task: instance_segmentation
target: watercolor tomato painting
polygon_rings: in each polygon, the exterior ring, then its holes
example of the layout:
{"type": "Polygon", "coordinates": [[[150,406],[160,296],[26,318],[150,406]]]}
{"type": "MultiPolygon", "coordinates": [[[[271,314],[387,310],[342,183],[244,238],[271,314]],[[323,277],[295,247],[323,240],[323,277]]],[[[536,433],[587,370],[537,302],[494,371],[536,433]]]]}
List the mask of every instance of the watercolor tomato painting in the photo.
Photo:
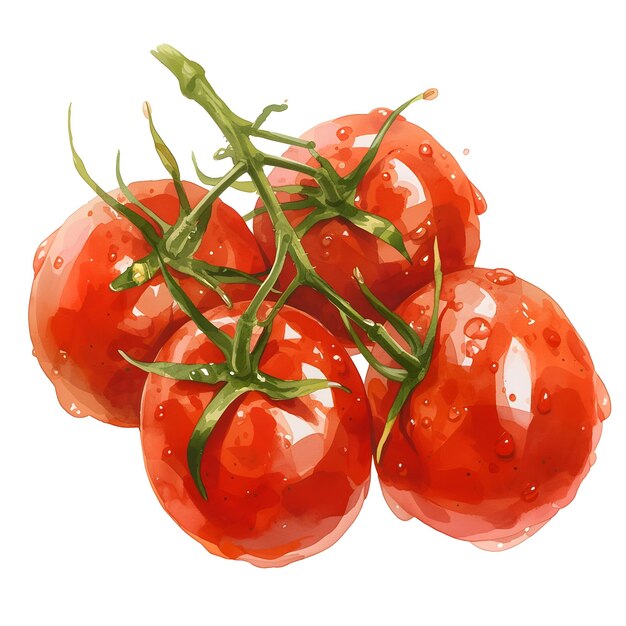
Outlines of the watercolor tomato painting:
{"type": "Polygon", "coordinates": [[[626,138],[617,106],[625,96],[617,78],[624,47],[616,29],[618,15],[603,5],[568,8],[567,29],[554,7],[517,13],[473,3],[393,5],[210,5],[110,4],[90,16],[61,2],[55,9],[9,7],[5,51],[7,96],[2,103],[5,185],[5,383],[2,461],[7,509],[1,523],[6,579],[0,621],[10,623],[185,623],[201,619],[262,624],[339,622],[529,623],[537,621],[620,623],[620,584],[608,565],[622,563],[620,477],[624,475],[621,368],[622,339],[620,154],[626,138]]]}
{"type": "Polygon", "coordinates": [[[266,130],[270,115],[284,111],[287,105],[267,105],[255,120],[241,119],[214,90],[203,67],[167,44],[151,52],[176,78],[183,95],[203,107],[228,141],[214,158],[231,162],[222,177],[211,178],[193,161],[205,189],[181,179],[179,163],[156,128],[149,103],[144,108],[155,149],[171,180],[125,184],[117,161],[118,190],[107,194],[92,178],[77,151],[68,114],[69,138],[76,170],[98,196],[53,233],[36,251],[29,320],[35,355],[56,388],[62,406],[75,417],[91,416],[117,426],[139,426],[147,474],[160,503],[181,528],[215,555],[275,568],[311,556],[335,543],[355,519],[367,494],[372,453],[385,500],[400,519],[416,518],[449,535],[495,551],[512,547],[532,535],[571,501],[594,460],[602,422],[610,413],[610,399],[585,346],[560,307],[546,294],[503,268],[488,270],[473,267],[479,249],[479,219],[487,202],[435,138],[400,115],[413,103],[436,99],[438,90],[428,89],[393,110],[381,108],[323,123],[299,137],[266,130]],[[220,198],[229,187],[258,196],[255,210],[243,219],[220,198]],[[370,367],[364,385],[343,345],[362,354],[370,367]],[[257,140],[290,146],[281,157],[256,146],[257,140]],[[254,235],[244,222],[254,216],[254,235]]]}

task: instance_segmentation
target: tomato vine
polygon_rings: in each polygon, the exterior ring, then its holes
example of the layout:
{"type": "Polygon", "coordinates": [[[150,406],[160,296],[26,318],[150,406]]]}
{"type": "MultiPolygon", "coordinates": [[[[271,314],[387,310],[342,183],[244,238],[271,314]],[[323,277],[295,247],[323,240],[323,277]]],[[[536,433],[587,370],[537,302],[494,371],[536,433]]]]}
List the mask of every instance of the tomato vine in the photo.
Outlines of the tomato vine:
{"type": "Polygon", "coordinates": [[[200,203],[192,209],[183,186],[178,162],[155,127],[149,103],[144,108],[155,150],[174,183],[181,207],[176,224],[167,224],[135,199],[121,176],[119,152],[116,163],[116,174],[121,191],[155,223],[120,203],[93,181],[75,148],[71,127],[71,107],[68,116],[70,145],[77,172],[105,203],[131,221],[141,232],[153,250],[146,257],[137,260],[110,285],[113,290],[123,290],[145,283],[160,271],[175,301],[223,355],[226,362],[188,365],[177,363],[141,363],[122,353],[127,360],[144,371],[179,380],[224,384],[205,409],[189,441],[187,461],[198,490],[207,497],[200,474],[200,463],[206,442],[219,418],[233,401],[246,392],[258,391],[277,401],[306,395],[323,388],[334,387],[349,392],[345,387],[324,379],[280,380],[259,370],[260,357],[268,341],[274,319],[296,288],[306,286],[318,291],[337,308],[352,339],[371,366],[386,377],[401,383],[377,449],[377,458],[403,404],[428,371],[437,326],[441,271],[436,241],[434,247],[435,294],[432,319],[423,344],[414,330],[384,305],[366,285],[357,267],[353,275],[366,299],[397,333],[399,341],[383,325],[363,316],[316,272],[299,239],[316,223],[339,216],[389,244],[410,261],[400,233],[390,221],[355,207],[356,187],[372,163],[385,134],[403,110],[416,101],[436,98],[437,92],[432,88],[408,100],[388,116],[357,168],[345,177],[340,176],[326,159],[316,152],[315,143],[261,128],[271,113],[286,110],[286,105],[268,105],[253,123],[235,114],[213,89],[200,65],[166,44],[151,53],[177,77],[182,95],[196,102],[207,112],[226,138],[228,146],[215,152],[215,160],[231,159],[232,165],[225,175],[215,179],[201,171],[193,154],[192,159],[200,180],[212,187],[200,203]],[[214,203],[227,188],[256,193],[263,204],[246,218],[266,211],[275,230],[276,252],[272,266],[265,275],[254,275],[201,261],[193,257],[204,235],[214,203]],[[176,280],[171,270],[192,276],[202,284],[218,293],[227,305],[232,304],[220,284],[228,282],[250,282],[259,286],[246,311],[238,318],[233,338],[215,325],[199,311],[176,280]],[[315,159],[317,167],[270,154],[254,146],[254,137],[307,149],[315,159]],[[308,175],[315,185],[271,186],[263,166],[281,167],[308,175]],[[382,348],[399,367],[390,367],[377,361],[360,339],[353,326],[360,328],[370,340],[382,348]],[[281,293],[274,289],[287,258],[294,262],[296,276],[281,293]],[[284,214],[285,210],[315,209],[294,229],[284,214]],[[280,294],[263,320],[258,316],[262,305],[274,291],[280,294]],[[281,204],[276,194],[281,191],[301,195],[303,199],[281,204]]]}

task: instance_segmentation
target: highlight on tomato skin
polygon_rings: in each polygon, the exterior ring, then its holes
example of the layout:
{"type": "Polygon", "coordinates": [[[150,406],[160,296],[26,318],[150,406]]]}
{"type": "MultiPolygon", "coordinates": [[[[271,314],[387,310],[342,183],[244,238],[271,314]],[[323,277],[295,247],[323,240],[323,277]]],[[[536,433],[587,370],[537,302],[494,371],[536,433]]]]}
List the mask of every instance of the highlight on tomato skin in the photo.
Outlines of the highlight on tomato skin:
{"type": "MultiPolygon", "coordinates": [[[[138,360],[152,360],[167,337],[188,319],[173,301],[160,273],[142,285],[115,293],[109,284],[133,263],[150,253],[151,249],[138,229],[98,198],[75,211],[36,251],[34,262],[35,275],[29,303],[29,326],[35,354],[44,372],[54,385],[61,406],[74,417],[92,416],[101,421],[124,427],[138,426],[141,392],[147,374],[125,362],[116,350],[120,349],[138,360]]],[[[207,262],[236,268],[251,273],[265,270],[265,265],[253,236],[237,212],[218,200],[214,205],[212,216],[196,256],[207,262]]],[[[171,179],[131,183],[129,187],[137,199],[170,224],[178,218],[179,202],[171,179]]],[[[219,296],[190,277],[179,276],[181,284],[198,306],[207,307],[221,303],[219,296]]],[[[255,289],[253,285],[225,285],[225,290],[233,300],[251,297],[255,289]]],[[[184,187],[193,207],[207,194],[206,189],[185,181],[184,187]]],[[[130,207],[120,191],[116,189],[111,195],[130,207]]]]}
{"type": "MultiPolygon", "coordinates": [[[[206,444],[201,463],[201,475],[208,499],[203,499],[190,474],[187,462],[187,448],[192,432],[205,407],[221,386],[167,379],[150,373],[143,394],[140,433],[146,468],[152,486],[163,507],[181,528],[212,553],[225,558],[244,560],[260,567],[278,567],[318,553],[336,542],[354,521],[368,492],[371,463],[369,409],[359,374],[339,342],[307,314],[285,306],[273,322],[272,334],[259,364],[263,373],[286,379],[323,378],[347,386],[351,393],[333,387],[291,400],[273,401],[260,393],[248,392],[235,401],[217,423],[206,444]]],[[[188,363],[223,363],[224,357],[191,322],[178,330],[164,345],[155,360],[188,363]]],[[[232,309],[218,308],[205,315],[232,336],[235,322],[247,304],[236,304],[232,309]]],[[[269,304],[260,311],[265,315],[269,304]]]]}
{"type": "MultiPolygon", "coordinates": [[[[384,321],[362,295],[352,276],[353,267],[358,267],[371,290],[390,308],[395,308],[409,295],[433,279],[433,241],[437,236],[444,273],[474,265],[480,244],[478,216],[486,210],[486,203],[482,195],[468,179],[457,162],[429,133],[399,115],[386,134],[372,164],[355,190],[355,205],[364,211],[390,220],[400,232],[411,263],[390,245],[341,218],[329,219],[316,224],[302,238],[302,244],[318,273],[365,316],[379,322],[384,321]]],[[[318,152],[329,161],[341,177],[349,174],[358,166],[377,132],[391,111],[380,107],[367,114],[349,115],[319,124],[304,134],[303,139],[314,141],[318,152]]],[[[311,288],[300,287],[290,299],[290,304],[315,316],[349,348],[353,345],[334,306],[311,288]]],[[[274,230],[266,213],[254,218],[254,232],[266,257],[270,260],[275,256],[274,230]]],[[[306,174],[277,168],[270,172],[269,178],[273,185],[313,184],[306,174]]],[[[284,154],[286,158],[311,165],[316,163],[306,149],[291,146],[284,154]]],[[[311,210],[285,210],[285,215],[295,227],[311,210]]],[[[278,285],[285,288],[296,272],[288,260],[278,285]]],[[[283,202],[299,199],[303,196],[280,192],[277,197],[283,202]]]]}
{"type": "MultiPolygon", "coordinates": [[[[560,307],[543,291],[503,269],[490,270],[473,268],[444,276],[440,304],[439,327],[430,369],[401,411],[384,448],[377,469],[384,496],[392,511],[401,519],[416,518],[440,531],[488,550],[501,550],[516,545],[538,530],[562,508],[570,503],[593,462],[604,419],[611,413],[607,391],[595,371],[589,352],[560,307]]],[[[369,368],[365,384],[373,415],[374,435],[378,441],[397,386],[369,368]]],[[[432,286],[427,286],[403,302],[396,311],[423,337],[431,315],[433,300],[432,286]]],[[[374,353],[385,363],[385,355],[377,348],[374,353]]]]}

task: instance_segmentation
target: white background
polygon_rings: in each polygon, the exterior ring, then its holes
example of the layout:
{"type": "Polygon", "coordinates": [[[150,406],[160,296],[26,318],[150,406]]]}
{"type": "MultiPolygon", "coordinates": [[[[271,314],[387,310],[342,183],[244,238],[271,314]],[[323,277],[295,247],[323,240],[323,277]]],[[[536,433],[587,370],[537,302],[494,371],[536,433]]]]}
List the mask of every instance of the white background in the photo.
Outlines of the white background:
{"type": "Polygon", "coordinates": [[[624,61],[626,54],[619,2],[337,2],[175,2],[22,2],[3,7],[0,43],[2,94],[0,101],[4,289],[1,428],[0,621],[5,624],[374,624],[416,623],[433,624],[624,624],[625,505],[624,264],[625,233],[624,166],[624,61]],[[290,110],[274,118],[271,127],[296,134],[324,119],[381,106],[394,107],[427,87],[439,87],[440,99],[412,107],[408,119],[427,127],[455,156],[490,203],[482,222],[481,266],[505,266],[549,292],[563,307],[586,342],[613,399],[613,414],[606,424],[596,463],[574,502],[528,542],[502,554],[486,553],[413,522],[401,523],[387,510],[375,481],[358,521],[331,550],[283,569],[266,571],[213,557],[179,530],[160,508],[144,475],[138,433],[70,417],[58,407],[52,388],[31,356],[26,313],[36,245],[93,194],[72,169],[65,124],[67,104],[73,101],[76,144],[102,187],[115,188],[114,152],[121,147],[126,180],[163,177],[151,147],[140,103],[150,99],[159,129],[192,176],[188,155],[195,148],[205,169],[220,173],[222,165],[209,160],[221,139],[203,112],[179,95],[174,79],[148,54],[152,46],[167,41],[205,65],[209,79],[240,114],[253,118],[265,104],[289,98],[290,110]]]}

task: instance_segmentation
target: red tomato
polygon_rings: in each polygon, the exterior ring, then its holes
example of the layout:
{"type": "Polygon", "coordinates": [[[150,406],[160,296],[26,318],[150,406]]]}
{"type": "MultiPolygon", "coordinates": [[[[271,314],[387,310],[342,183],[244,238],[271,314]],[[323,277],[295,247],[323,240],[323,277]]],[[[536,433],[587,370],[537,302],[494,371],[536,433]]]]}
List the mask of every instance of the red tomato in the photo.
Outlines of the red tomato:
{"type": "MultiPolygon", "coordinates": [[[[29,323],[35,354],[43,370],[53,383],[62,408],[78,418],[90,415],[102,421],[121,426],[137,426],[139,422],[139,407],[142,388],[146,375],[123,360],[116,350],[121,349],[136,359],[151,361],[166,338],[188,319],[173,301],[160,273],[143,285],[119,292],[112,291],[109,284],[136,260],[143,258],[151,250],[138,229],[99,199],[95,199],[74,213],[37,251],[34,262],[35,276],[30,298],[29,323]]],[[[195,257],[214,264],[228,266],[247,272],[263,271],[264,266],[258,247],[252,234],[235,211],[218,200],[214,205],[208,229],[195,257]]],[[[172,181],[164,180],[132,183],[129,187],[137,198],[170,224],[178,217],[179,204],[172,181]]],[[[218,296],[191,278],[179,276],[182,285],[199,307],[210,307],[222,302],[218,296]]],[[[225,290],[233,300],[250,296],[254,287],[247,285],[226,285],[225,290]]],[[[195,206],[208,192],[193,183],[184,183],[191,205],[195,206]]],[[[118,190],[111,193],[129,207],[118,190]]]]}
{"type": "MultiPolygon", "coordinates": [[[[473,269],[444,276],[438,330],[431,367],[422,383],[413,392],[394,425],[377,468],[383,492],[390,507],[402,519],[417,518],[440,531],[493,551],[513,546],[535,532],[574,498],[576,492],[594,460],[602,422],[610,412],[609,398],[583,342],[559,306],[542,291],[505,270],[473,269]]],[[[365,384],[373,415],[376,441],[380,435],[397,386],[370,370],[365,384]]],[[[433,289],[430,285],[407,299],[397,312],[423,336],[432,312],[433,289]]],[[[386,356],[378,350],[379,359],[386,356]]]]}
{"type": "MultiPolygon", "coordinates": [[[[291,400],[274,401],[259,393],[250,391],[236,400],[217,423],[206,444],[201,463],[201,474],[208,498],[203,500],[190,474],[187,462],[187,445],[203,410],[223,384],[211,385],[194,382],[181,382],[150,374],[144,390],[140,428],[146,468],[152,486],[163,507],[183,529],[210,552],[226,558],[244,560],[262,567],[278,567],[320,552],[338,540],[356,518],[368,491],[371,461],[369,411],[359,373],[337,340],[308,315],[285,306],[274,321],[272,333],[259,365],[263,373],[289,380],[324,378],[349,387],[351,393],[333,387],[291,400]]],[[[155,360],[188,363],[223,363],[223,354],[191,323],[187,323],[166,342],[155,360]]],[[[238,303],[230,310],[220,307],[206,316],[232,336],[235,322],[247,305],[238,303]]]]}
{"type": "MultiPolygon", "coordinates": [[[[411,264],[390,245],[341,218],[328,220],[313,226],[303,238],[302,243],[311,261],[321,276],[366,317],[382,322],[382,318],[363,297],[352,275],[353,269],[358,266],[371,290],[390,308],[394,308],[406,297],[433,279],[433,238],[437,236],[444,273],[474,265],[480,242],[478,216],[487,208],[482,196],[467,178],[454,158],[428,133],[401,116],[396,119],[387,133],[372,164],[356,190],[355,203],[359,209],[390,220],[402,235],[406,249],[412,260],[411,264]]],[[[391,112],[387,109],[377,109],[367,114],[348,115],[319,125],[304,134],[304,138],[315,142],[317,151],[328,160],[342,177],[353,171],[363,158],[375,135],[391,112]]],[[[290,298],[290,304],[312,314],[348,346],[353,346],[333,305],[310,288],[301,288],[290,298]]],[[[273,259],[275,252],[274,232],[269,217],[263,214],[254,219],[254,232],[268,259],[273,259]]],[[[274,168],[269,177],[273,186],[312,183],[305,174],[274,168]]],[[[291,147],[284,156],[293,160],[314,165],[314,161],[306,149],[291,147]]],[[[288,261],[278,284],[284,289],[294,275],[294,265],[288,261]]],[[[285,212],[291,223],[296,226],[310,211],[306,209],[285,212]]],[[[284,202],[302,197],[280,193],[278,198],[284,202]]]]}

